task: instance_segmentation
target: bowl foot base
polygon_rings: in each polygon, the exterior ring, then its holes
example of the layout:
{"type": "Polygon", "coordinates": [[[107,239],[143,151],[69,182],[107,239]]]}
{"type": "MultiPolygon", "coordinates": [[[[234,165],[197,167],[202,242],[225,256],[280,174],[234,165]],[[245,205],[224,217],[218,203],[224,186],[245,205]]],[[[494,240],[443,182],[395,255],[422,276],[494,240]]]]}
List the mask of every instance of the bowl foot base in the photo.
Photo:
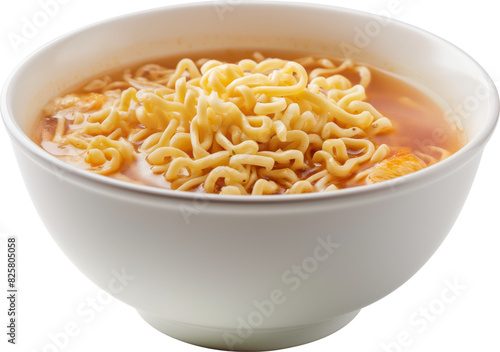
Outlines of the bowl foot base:
{"type": "Polygon", "coordinates": [[[359,310],[345,314],[337,316],[333,319],[322,323],[287,328],[265,329],[241,329],[238,331],[235,329],[221,329],[188,324],[168,320],[158,316],[142,311],[138,311],[141,316],[146,322],[159,331],[171,337],[191,344],[214,349],[236,351],[264,351],[275,350],[292,347],[308,343],[325,337],[339,330],[349,323],[358,314],[359,310]]]}

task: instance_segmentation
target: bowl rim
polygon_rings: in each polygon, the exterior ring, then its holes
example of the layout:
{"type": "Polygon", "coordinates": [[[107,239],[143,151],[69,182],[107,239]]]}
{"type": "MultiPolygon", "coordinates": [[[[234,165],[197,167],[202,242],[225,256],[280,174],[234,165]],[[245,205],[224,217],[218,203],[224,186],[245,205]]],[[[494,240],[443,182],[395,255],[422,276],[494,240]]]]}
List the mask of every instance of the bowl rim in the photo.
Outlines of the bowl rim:
{"type": "Polygon", "coordinates": [[[386,193],[390,194],[396,191],[407,190],[429,182],[437,181],[464,165],[476,155],[480,153],[492,135],[498,121],[500,110],[500,103],[496,85],[483,67],[466,52],[454,44],[437,35],[418,27],[393,18],[388,18],[377,14],[331,5],[295,2],[267,1],[258,0],[250,2],[241,2],[238,6],[260,7],[271,6],[294,8],[298,10],[319,10],[368,18],[389,21],[393,25],[415,32],[429,40],[437,41],[452,48],[465,57],[479,69],[488,91],[492,93],[488,98],[491,113],[486,118],[483,126],[476,135],[455,153],[446,159],[417,172],[379,183],[337,190],[330,192],[318,192],[301,194],[259,195],[227,195],[180,191],[132,183],[97,174],[77,167],[61,160],[42,149],[20,128],[9,108],[8,96],[12,84],[22,69],[33,61],[41,54],[51,50],[55,46],[64,41],[89,29],[118,22],[123,22],[132,17],[145,17],[160,11],[185,10],[202,7],[213,7],[217,3],[209,2],[197,2],[164,6],[120,15],[85,25],[60,36],[39,47],[18,63],[5,81],[0,98],[0,110],[4,124],[11,138],[19,143],[25,150],[46,162],[64,170],[64,175],[75,175],[82,179],[121,191],[127,191],[175,199],[194,200],[200,198],[200,194],[209,202],[238,203],[292,203],[325,199],[332,200],[362,195],[386,193]]]}

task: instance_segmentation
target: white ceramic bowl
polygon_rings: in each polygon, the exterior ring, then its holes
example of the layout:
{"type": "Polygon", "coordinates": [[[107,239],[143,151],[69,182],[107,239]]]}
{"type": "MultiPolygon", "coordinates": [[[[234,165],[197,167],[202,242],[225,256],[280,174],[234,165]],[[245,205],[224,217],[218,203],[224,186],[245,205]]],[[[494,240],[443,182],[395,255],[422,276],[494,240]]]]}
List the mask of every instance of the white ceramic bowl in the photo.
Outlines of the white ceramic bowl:
{"type": "Polygon", "coordinates": [[[415,274],[437,249],[454,223],[468,194],[484,147],[494,128],[499,112],[498,96],[492,81],[479,65],[465,53],[444,40],[409,25],[354,11],[323,6],[277,3],[236,3],[223,7],[209,3],[171,7],[120,17],[81,29],[46,45],[22,63],[10,77],[2,94],[1,109],[27,187],[43,222],[62,250],[86,276],[121,300],[135,307],[146,321],[162,332],[190,343],[221,349],[258,350],[277,349],[305,343],[329,335],[349,322],[359,310],[390,293],[415,274]],[[112,68],[180,52],[248,47],[304,50],[336,56],[349,56],[393,72],[426,89],[445,103],[450,116],[458,116],[469,138],[468,144],[449,159],[419,172],[380,184],[330,193],[282,196],[234,196],[204,195],[163,190],[125,183],[77,169],[49,155],[28,138],[41,107],[51,98],[81,80],[112,68]]]}

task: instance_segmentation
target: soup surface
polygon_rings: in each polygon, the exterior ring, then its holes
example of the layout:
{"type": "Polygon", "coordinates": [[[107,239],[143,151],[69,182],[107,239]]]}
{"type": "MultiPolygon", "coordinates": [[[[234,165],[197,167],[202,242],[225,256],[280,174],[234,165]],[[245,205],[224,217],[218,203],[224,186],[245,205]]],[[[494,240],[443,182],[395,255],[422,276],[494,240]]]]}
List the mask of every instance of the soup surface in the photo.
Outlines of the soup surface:
{"type": "Polygon", "coordinates": [[[375,68],[349,60],[281,53],[242,51],[225,51],[192,55],[188,58],[177,56],[120,70],[88,81],[64,95],[55,98],[44,108],[33,138],[46,151],[71,164],[104,175],[131,182],[175,190],[240,195],[288,194],[329,191],[385,181],[417,171],[442,160],[458,150],[464,143],[464,136],[451,121],[446,120],[442,108],[430,97],[402,80],[375,68]]]}

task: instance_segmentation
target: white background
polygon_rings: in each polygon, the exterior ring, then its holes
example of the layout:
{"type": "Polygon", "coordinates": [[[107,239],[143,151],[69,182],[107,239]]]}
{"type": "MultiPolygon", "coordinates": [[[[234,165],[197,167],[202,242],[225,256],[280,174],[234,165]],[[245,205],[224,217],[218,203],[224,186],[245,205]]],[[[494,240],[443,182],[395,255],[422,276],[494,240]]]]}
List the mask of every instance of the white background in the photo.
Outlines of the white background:
{"type": "MultiPolygon", "coordinates": [[[[478,175],[466,204],[455,226],[442,246],[422,270],[395,292],[363,310],[354,321],[337,333],[314,343],[294,348],[289,351],[385,351],[383,345],[392,345],[390,351],[500,351],[500,274],[500,233],[498,200],[500,196],[499,167],[500,131],[497,130],[485,151],[478,175]],[[449,283],[455,283],[460,287],[446,304],[440,296],[449,283]],[[398,349],[394,343],[400,337],[406,344],[398,349]],[[427,323],[417,326],[409,321],[417,318],[427,323]],[[428,309],[431,314],[424,318],[423,309],[428,309]]],[[[18,235],[19,255],[18,345],[7,344],[6,326],[7,322],[5,236],[0,236],[0,351],[52,352],[57,351],[207,351],[201,348],[177,341],[158,332],[143,322],[134,309],[107,296],[75,269],[54,243],[38,218],[22,182],[4,126],[0,123],[0,234],[18,235]],[[75,329],[75,335],[66,339],[61,335],[69,325],[75,329]],[[59,347],[50,339],[57,336],[59,347]]],[[[462,48],[483,65],[496,82],[500,82],[500,22],[492,0],[460,1],[412,0],[338,1],[314,1],[372,12],[399,10],[393,17],[435,33],[462,48]]],[[[54,0],[25,0],[21,1],[2,1],[0,8],[0,80],[2,84],[12,69],[26,56],[47,42],[69,31],[97,21],[118,15],[181,2],[177,1],[144,0],[138,1],[70,0],[62,1],[47,23],[23,43],[15,46],[8,39],[9,32],[20,35],[24,19],[32,19],[42,8],[41,4],[54,0]]],[[[226,5],[235,7],[241,1],[227,0],[226,5]]]]}

